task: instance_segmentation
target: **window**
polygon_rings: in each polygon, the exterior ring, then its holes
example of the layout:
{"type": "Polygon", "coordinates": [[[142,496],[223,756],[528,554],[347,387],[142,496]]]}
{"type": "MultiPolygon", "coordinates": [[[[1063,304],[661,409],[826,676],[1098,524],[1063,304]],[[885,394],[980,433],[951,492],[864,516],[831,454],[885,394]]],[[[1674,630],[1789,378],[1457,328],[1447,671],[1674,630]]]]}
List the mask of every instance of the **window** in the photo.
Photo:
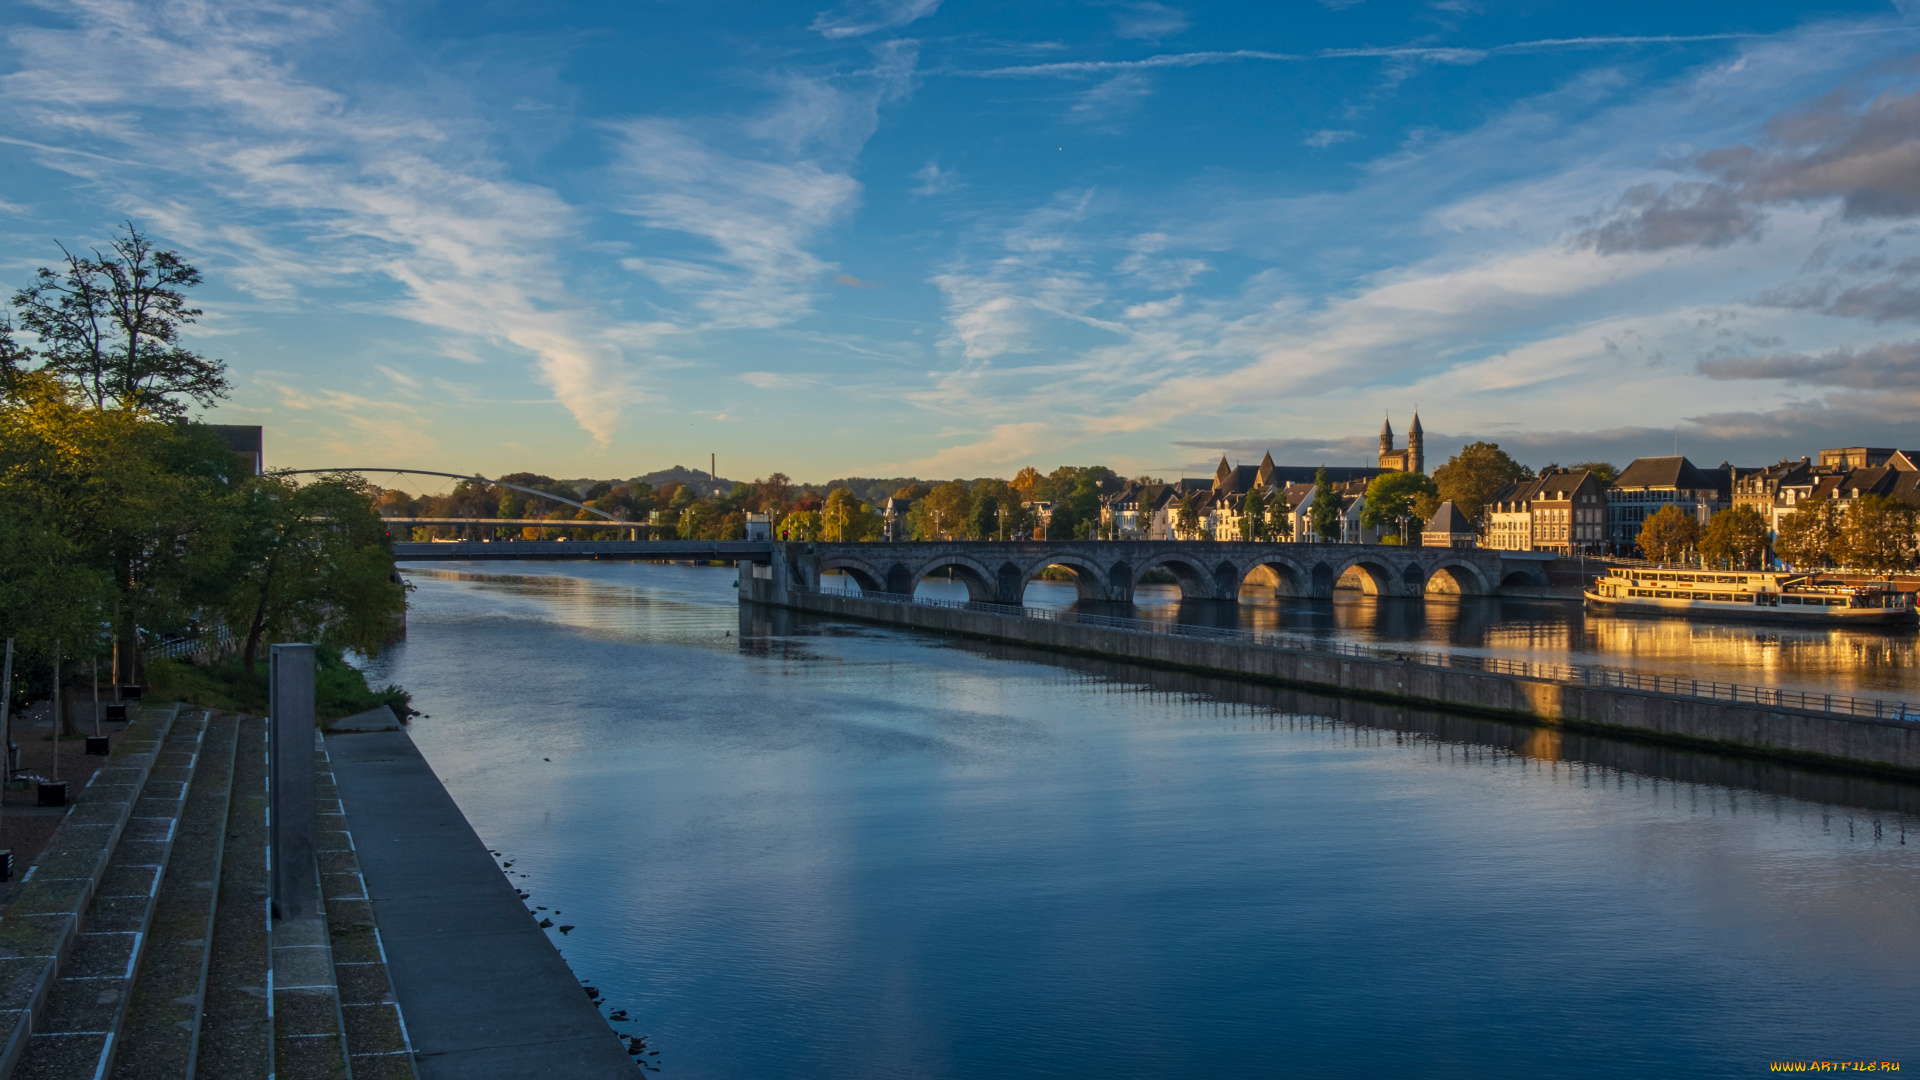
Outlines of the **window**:
{"type": "Polygon", "coordinates": [[[1670,598],[1674,595],[1672,592],[1664,590],[1657,590],[1654,595],[1659,598],[1670,598]]]}
{"type": "Polygon", "coordinates": [[[1779,599],[1780,604],[1799,605],[1803,602],[1800,597],[1788,595],[1782,595],[1779,599]]]}
{"type": "Polygon", "coordinates": [[[1726,593],[1716,593],[1711,595],[1711,600],[1722,602],[1732,602],[1734,598],[1732,594],[1726,593]]]}
{"type": "Polygon", "coordinates": [[[1733,594],[1733,601],[1743,603],[1753,603],[1753,595],[1747,593],[1733,594]]]}

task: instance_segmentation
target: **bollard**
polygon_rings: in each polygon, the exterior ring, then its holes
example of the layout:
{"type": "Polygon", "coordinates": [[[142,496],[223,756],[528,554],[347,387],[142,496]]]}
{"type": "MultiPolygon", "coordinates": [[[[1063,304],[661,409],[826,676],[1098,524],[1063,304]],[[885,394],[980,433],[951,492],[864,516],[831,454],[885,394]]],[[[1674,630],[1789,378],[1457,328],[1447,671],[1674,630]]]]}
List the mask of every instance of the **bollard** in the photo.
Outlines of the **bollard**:
{"type": "Polygon", "coordinates": [[[276,644],[270,648],[269,771],[271,818],[272,912],[278,919],[304,919],[316,916],[317,874],[315,850],[316,810],[314,646],[307,644],[276,644]]]}

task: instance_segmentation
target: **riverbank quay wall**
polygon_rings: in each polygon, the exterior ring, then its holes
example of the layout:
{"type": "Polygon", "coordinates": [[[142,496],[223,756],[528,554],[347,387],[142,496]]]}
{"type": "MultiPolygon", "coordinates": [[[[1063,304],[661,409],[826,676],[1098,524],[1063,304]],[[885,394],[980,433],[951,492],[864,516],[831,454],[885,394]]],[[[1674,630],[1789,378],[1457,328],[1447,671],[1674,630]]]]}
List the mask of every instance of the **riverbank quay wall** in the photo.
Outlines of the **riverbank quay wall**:
{"type": "Polygon", "coordinates": [[[1058,652],[1095,656],[1147,666],[1228,675],[1373,699],[1731,751],[1920,779],[1920,722],[1842,716],[1792,708],[1578,684],[1380,658],[1289,649],[1213,637],[1151,632],[950,607],[774,587],[774,581],[742,572],[740,601],[937,633],[1008,642],[1058,652]]]}

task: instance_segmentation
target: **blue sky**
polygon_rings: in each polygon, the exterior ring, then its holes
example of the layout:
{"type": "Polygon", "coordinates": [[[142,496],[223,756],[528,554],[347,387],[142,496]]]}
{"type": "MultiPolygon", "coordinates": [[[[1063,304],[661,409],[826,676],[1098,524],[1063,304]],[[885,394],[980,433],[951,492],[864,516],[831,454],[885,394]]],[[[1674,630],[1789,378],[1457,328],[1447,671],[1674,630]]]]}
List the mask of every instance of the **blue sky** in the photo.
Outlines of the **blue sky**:
{"type": "Polygon", "coordinates": [[[1106,462],[1129,473],[1200,475],[1215,460],[1369,464],[1383,412],[1402,430],[1417,403],[1435,462],[1469,439],[1493,439],[1533,464],[1682,452],[1702,463],[1762,463],[1838,445],[1920,445],[1920,6],[1337,0],[1236,4],[854,0],[832,6],[681,0],[616,3],[62,3],[8,6],[0,92],[0,281],[15,288],[65,243],[98,243],[125,217],[187,254],[208,276],[196,345],[231,362],[238,388],[217,419],[268,425],[270,461],[621,477],[720,454],[722,475],[1009,475],[1023,465],[1106,462]]]}

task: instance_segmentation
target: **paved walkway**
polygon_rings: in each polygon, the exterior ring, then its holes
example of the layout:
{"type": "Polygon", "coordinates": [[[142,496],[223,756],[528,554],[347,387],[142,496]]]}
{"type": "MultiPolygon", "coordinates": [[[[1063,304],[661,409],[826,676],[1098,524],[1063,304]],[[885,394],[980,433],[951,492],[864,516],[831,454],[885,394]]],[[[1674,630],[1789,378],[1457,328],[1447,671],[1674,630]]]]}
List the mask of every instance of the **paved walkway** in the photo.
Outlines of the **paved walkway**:
{"type": "Polygon", "coordinates": [[[640,1072],[453,801],[404,731],[334,734],[326,739],[337,785],[386,954],[392,985],[408,1030],[421,1079],[632,1078],[640,1072]]]}

